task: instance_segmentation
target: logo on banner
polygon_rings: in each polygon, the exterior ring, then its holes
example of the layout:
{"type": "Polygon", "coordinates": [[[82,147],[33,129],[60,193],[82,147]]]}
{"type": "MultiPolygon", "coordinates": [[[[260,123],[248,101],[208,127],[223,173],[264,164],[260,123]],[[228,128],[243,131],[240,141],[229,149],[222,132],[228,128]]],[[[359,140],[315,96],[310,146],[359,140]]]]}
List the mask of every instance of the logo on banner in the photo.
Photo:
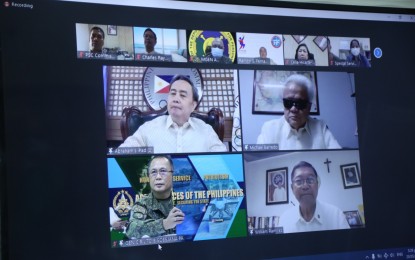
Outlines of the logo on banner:
{"type": "Polygon", "coordinates": [[[143,95],[146,102],[152,110],[159,110],[164,109],[167,105],[167,101],[168,95],[170,88],[170,83],[175,75],[183,75],[190,78],[190,79],[198,90],[199,97],[199,101],[201,100],[203,92],[203,87],[201,74],[198,69],[178,68],[168,68],[148,67],[145,71],[143,75],[142,81],[142,85],[143,95]]]}
{"type": "Polygon", "coordinates": [[[273,36],[271,40],[271,43],[274,48],[278,48],[281,47],[282,43],[282,41],[280,37],[278,36],[273,36]]]}
{"type": "Polygon", "coordinates": [[[123,217],[128,216],[129,212],[131,209],[134,203],[132,196],[126,190],[122,190],[117,192],[113,199],[113,207],[114,211],[119,215],[117,216],[123,217]]]}
{"type": "Polygon", "coordinates": [[[236,57],[236,44],[232,35],[230,32],[213,31],[209,31],[193,30],[189,37],[189,53],[191,57],[202,57],[206,55],[207,47],[212,45],[213,40],[216,38],[220,38],[224,45],[224,51],[223,55],[229,57],[233,62],[236,57]]]}
{"type": "Polygon", "coordinates": [[[245,48],[244,37],[244,36],[240,37],[238,39],[240,46],[239,50],[244,49],[245,48]]]}

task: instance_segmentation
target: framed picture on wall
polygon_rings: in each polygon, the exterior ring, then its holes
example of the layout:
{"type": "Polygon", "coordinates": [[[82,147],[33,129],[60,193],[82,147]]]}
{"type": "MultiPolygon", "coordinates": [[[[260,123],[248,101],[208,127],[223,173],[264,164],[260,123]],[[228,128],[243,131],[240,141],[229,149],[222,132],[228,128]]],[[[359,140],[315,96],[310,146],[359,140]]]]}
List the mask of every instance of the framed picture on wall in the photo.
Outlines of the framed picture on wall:
{"type": "Polygon", "coordinates": [[[112,35],[116,36],[117,34],[117,26],[115,25],[108,25],[107,28],[107,33],[108,35],[112,35]]]}
{"type": "Polygon", "coordinates": [[[287,182],[288,172],[288,167],[272,169],[266,171],[266,205],[280,204],[288,203],[288,186],[287,182]]]}
{"type": "Polygon", "coordinates": [[[300,44],[303,40],[304,42],[304,39],[308,36],[304,35],[291,35],[296,42],[298,44],[300,44]]]}
{"type": "Polygon", "coordinates": [[[351,228],[356,227],[361,227],[364,225],[362,220],[361,218],[358,210],[355,210],[351,211],[345,211],[344,213],[348,222],[348,223],[351,228]]]}
{"type": "Polygon", "coordinates": [[[327,46],[327,38],[324,36],[316,36],[313,40],[314,43],[319,47],[322,52],[324,52],[326,50],[327,46]]]}
{"type": "Polygon", "coordinates": [[[254,73],[253,92],[252,114],[284,114],[283,92],[284,88],[284,84],[288,77],[294,74],[299,74],[304,76],[310,80],[314,91],[314,96],[311,102],[310,115],[319,115],[320,113],[319,109],[317,81],[315,72],[311,71],[283,71],[261,70],[255,70],[254,73]]]}
{"type": "Polygon", "coordinates": [[[352,164],[340,165],[341,171],[344,187],[346,189],[348,188],[361,187],[361,182],[360,175],[357,163],[350,163],[352,164]]]}

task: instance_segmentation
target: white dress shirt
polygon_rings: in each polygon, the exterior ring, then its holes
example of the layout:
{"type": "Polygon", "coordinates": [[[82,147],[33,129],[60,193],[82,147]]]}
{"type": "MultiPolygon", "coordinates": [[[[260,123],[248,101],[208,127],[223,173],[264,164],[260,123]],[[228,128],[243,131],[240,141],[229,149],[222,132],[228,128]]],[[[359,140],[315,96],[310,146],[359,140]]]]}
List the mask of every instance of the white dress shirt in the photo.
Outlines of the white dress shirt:
{"type": "Polygon", "coordinates": [[[293,129],[286,120],[283,115],[281,118],[268,121],[263,124],[261,132],[257,139],[257,144],[278,144],[280,150],[289,150],[312,149],[341,149],[341,148],[337,141],[324,122],[320,120],[309,117],[304,127],[297,130],[293,129]]]}
{"type": "Polygon", "coordinates": [[[191,117],[182,127],[173,122],[171,116],[163,115],[143,124],[132,136],[128,137],[120,147],[153,147],[155,153],[180,153],[203,152],[222,152],[227,151],[226,146],[221,142],[216,133],[210,125],[199,119],[191,117]]]}
{"type": "Polygon", "coordinates": [[[332,205],[325,203],[317,201],[316,205],[316,209],[314,215],[311,220],[307,222],[301,215],[300,212],[299,206],[293,207],[289,209],[282,214],[280,218],[279,225],[283,227],[283,232],[286,233],[304,232],[315,231],[327,230],[344,229],[349,229],[350,227],[343,212],[338,208],[332,205]]]}

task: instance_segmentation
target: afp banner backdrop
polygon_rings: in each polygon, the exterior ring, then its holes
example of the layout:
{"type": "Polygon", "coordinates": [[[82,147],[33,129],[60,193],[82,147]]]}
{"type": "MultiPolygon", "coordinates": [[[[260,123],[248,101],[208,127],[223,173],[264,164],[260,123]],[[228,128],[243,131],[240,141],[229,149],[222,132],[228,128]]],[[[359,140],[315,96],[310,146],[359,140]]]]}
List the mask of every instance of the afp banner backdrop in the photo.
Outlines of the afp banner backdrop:
{"type": "Polygon", "coordinates": [[[183,223],[176,226],[176,234],[154,238],[146,237],[139,239],[130,239],[125,235],[128,225],[129,211],[137,200],[151,192],[147,172],[148,162],[151,156],[130,157],[108,158],[109,201],[111,242],[112,247],[118,247],[148,245],[152,244],[215,239],[246,236],[247,234],[245,194],[245,186],[242,165],[242,154],[224,154],[222,155],[212,155],[172,156],[174,166],[172,199],[174,206],[180,208],[185,214],[185,219],[183,223]]]}

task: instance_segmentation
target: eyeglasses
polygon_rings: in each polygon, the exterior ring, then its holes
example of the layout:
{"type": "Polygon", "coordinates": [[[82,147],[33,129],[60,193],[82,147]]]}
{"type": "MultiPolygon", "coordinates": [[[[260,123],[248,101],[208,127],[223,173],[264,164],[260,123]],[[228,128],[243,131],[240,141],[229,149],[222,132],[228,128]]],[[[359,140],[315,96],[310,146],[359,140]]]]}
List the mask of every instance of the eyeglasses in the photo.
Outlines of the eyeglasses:
{"type": "Polygon", "coordinates": [[[218,48],[222,49],[225,47],[219,44],[212,44],[212,48],[218,48]]]}
{"type": "Polygon", "coordinates": [[[297,109],[301,110],[305,109],[308,106],[309,102],[310,101],[298,99],[287,99],[283,98],[283,104],[286,109],[291,109],[294,105],[297,109]]]}
{"type": "Polygon", "coordinates": [[[158,170],[156,169],[152,169],[150,172],[150,176],[152,177],[156,177],[158,173],[159,174],[161,175],[159,176],[165,177],[168,173],[173,172],[172,170],[168,170],[164,168],[162,168],[158,170]]]}
{"type": "Polygon", "coordinates": [[[297,179],[293,181],[293,182],[296,187],[300,187],[306,183],[309,185],[313,185],[313,184],[317,183],[317,179],[314,177],[309,177],[305,179],[297,179]]]}

